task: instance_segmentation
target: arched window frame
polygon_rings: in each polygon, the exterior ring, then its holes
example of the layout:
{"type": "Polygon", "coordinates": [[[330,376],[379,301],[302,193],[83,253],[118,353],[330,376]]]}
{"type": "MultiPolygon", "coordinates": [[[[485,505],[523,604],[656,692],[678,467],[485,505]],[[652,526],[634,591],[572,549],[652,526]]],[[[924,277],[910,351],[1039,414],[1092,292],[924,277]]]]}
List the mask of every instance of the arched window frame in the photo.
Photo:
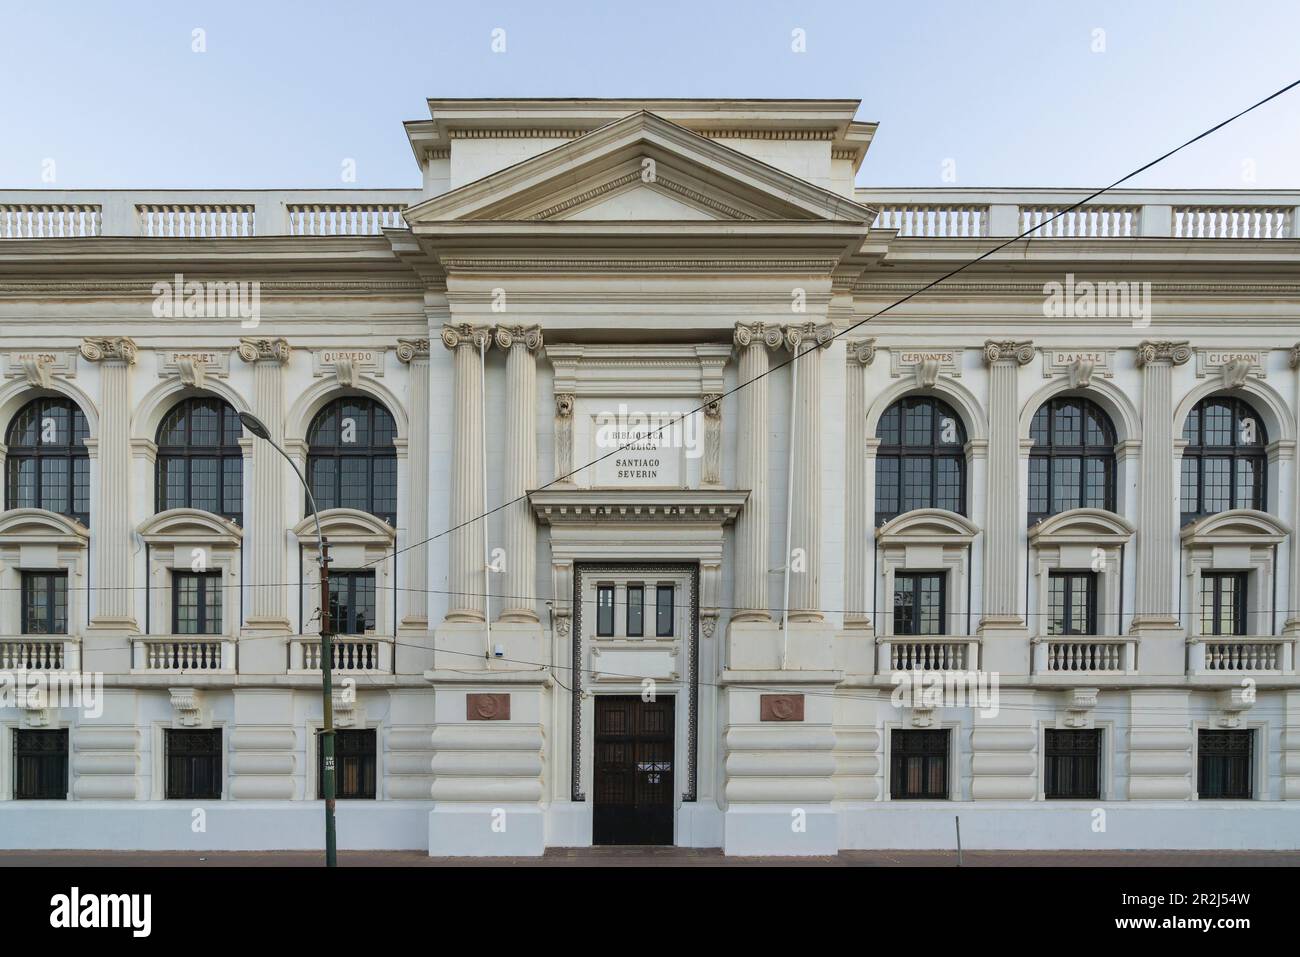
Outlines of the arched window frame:
{"type": "Polygon", "coordinates": [[[155,508],[157,513],[177,508],[192,508],[218,515],[237,524],[243,524],[243,450],[239,443],[242,428],[235,410],[224,399],[210,396],[190,396],[173,405],[162,418],[156,431],[155,508]],[[195,412],[200,409],[216,411],[216,441],[211,444],[196,444],[194,440],[195,412]],[[195,464],[215,460],[215,501],[195,494],[195,464]],[[164,442],[164,437],[179,421],[184,435],[179,443],[164,442]],[[168,479],[174,469],[179,471],[181,481],[174,496],[168,479]]]}
{"type": "Polygon", "coordinates": [[[967,468],[966,455],[967,433],[960,415],[942,399],[923,394],[909,394],[899,398],[882,413],[875,432],[880,442],[875,455],[876,486],[875,519],[877,527],[907,512],[922,508],[941,508],[965,516],[967,512],[967,468]],[[924,501],[917,501],[905,508],[904,491],[909,461],[915,469],[928,460],[929,492],[924,501]],[[908,412],[922,408],[930,409],[930,427],[928,441],[923,444],[905,442],[908,412]],[[954,464],[956,494],[940,496],[938,490],[944,463],[954,464]],[[886,474],[895,461],[897,481],[893,483],[896,493],[893,503],[882,502],[882,493],[889,485],[886,474]],[[945,419],[954,423],[954,442],[942,441],[946,430],[945,419]],[[889,432],[896,430],[897,439],[892,442],[889,432]],[[890,419],[896,417],[896,426],[890,419]],[[896,508],[882,507],[894,504],[896,508]]]}
{"type": "Polygon", "coordinates": [[[1182,438],[1185,442],[1180,469],[1180,513],[1183,526],[1204,516],[1239,508],[1265,510],[1267,499],[1268,463],[1268,436],[1263,418],[1251,403],[1239,397],[1220,393],[1205,397],[1194,406],[1185,419],[1182,438]],[[1208,461],[1227,461],[1227,501],[1222,507],[1207,507],[1205,481],[1208,461]],[[1227,407],[1231,417],[1230,444],[1206,444],[1209,409],[1216,406],[1227,407]],[[1255,476],[1249,496],[1242,495],[1243,466],[1252,467],[1255,476]],[[1256,440],[1249,443],[1245,426],[1247,418],[1254,423],[1249,435],[1256,440]]]}
{"type": "Polygon", "coordinates": [[[1116,431],[1111,417],[1101,405],[1086,396],[1066,395],[1051,397],[1036,410],[1030,425],[1030,437],[1035,441],[1029,452],[1029,484],[1027,506],[1028,525],[1032,526],[1043,519],[1076,508],[1098,508],[1111,512],[1116,512],[1117,462],[1115,450],[1117,442],[1116,431]],[[1057,500],[1058,464],[1078,461],[1079,478],[1078,495],[1066,500],[1057,500]],[[1080,416],[1078,442],[1058,441],[1058,420],[1069,406],[1078,407],[1080,416]],[[1042,463],[1045,508],[1035,508],[1036,473],[1041,467],[1035,463],[1042,463]],[[1094,417],[1101,426],[1101,441],[1090,440],[1089,417],[1094,417]],[[1090,467],[1095,463],[1100,466],[1100,478],[1090,467]]]}
{"type": "MultiPolygon", "coordinates": [[[[394,440],[397,435],[396,422],[391,412],[380,402],[368,396],[344,395],[331,400],[314,415],[307,432],[307,477],[318,507],[322,511],[334,508],[352,508],[369,513],[395,527],[397,516],[397,458],[394,440]],[[323,435],[321,431],[329,425],[331,416],[338,422],[338,416],[350,404],[365,410],[364,441],[352,444],[342,442],[342,432],[336,424],[332,435],[323,435]],[[365,460],[364,497],[350,496],[345,500],[341,493],[346,462],[365,460]],[[323,484],[322,479],[330,475],[330,485],[323,484]]],[[[310,502],[306,502],[304,514],[310,514],[310,502]]]]}
{"type": "Polygon", "coordinates": [[[7,510],[26,507],[41,508],[73,519],[88,527],[90,503],[89,452],[85,444],[90,432],[85,414],[75,402],[63,396],[40,396],[21,406],[5,432],[7,449],[5,460],[4,505],[7,510]],[[66,418],[55,421],[55,442],[41,442],[42,422],[55,411],[66,418]],[[61,499],[46,482],[60,469],[64,472],[66,495],[61,499]],[[33,441],[29,442],[19,435],[29,415],[34,417],[31,423],[33,441]],[[25,494],[26,476],[31,475],[29,494],[25,494]]]}

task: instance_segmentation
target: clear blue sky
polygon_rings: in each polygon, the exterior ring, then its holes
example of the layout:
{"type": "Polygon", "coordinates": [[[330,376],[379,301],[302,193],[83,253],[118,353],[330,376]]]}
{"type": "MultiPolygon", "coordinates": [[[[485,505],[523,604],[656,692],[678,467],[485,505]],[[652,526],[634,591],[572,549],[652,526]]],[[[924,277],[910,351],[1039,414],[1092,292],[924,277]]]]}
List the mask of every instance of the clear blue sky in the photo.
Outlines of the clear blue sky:
{"type": "MultiPolygon", "coordinates": [[[[943,160],[954,159],[958,186],[1094,186],[1119,176],[1300,75],[1300,1],[1202,0],[961,2],[626,0],[590,2],[404,2],[400,0],[285,2],[23,2],[0,0],[0,188],[41,188],[42,161],[54,159],[58,187],[339,187],[343,159],[356,159],[358,187],[416,186],[420,181],[400,122],[426,116],[429,96],[630,96],[841,97],[862,99],[859,118],[881,123],[859,180],[862,185],[940,185],[943,160]],[[805,30],[807,52],[791,52],[791,32],[805,30]],[[193,30],[205,30],[206,53],[191,52],[193,30]],[[505,30],[506,52],[491,51],[493,29],[505,30]],[[1104,31],[1104,52],[1093,52],[1097,30],[1104,31]]],[[[1300,188],[1300,88],[1146,175],[1135,186],[1300,188]]]]}

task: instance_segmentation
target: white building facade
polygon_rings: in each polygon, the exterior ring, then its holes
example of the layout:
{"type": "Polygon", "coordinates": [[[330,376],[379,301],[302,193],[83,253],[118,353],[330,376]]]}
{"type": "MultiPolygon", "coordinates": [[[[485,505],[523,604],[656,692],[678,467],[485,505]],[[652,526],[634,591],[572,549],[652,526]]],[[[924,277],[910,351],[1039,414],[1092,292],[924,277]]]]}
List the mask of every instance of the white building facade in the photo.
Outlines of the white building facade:
{"type": "Polygon", "coordinates": [[[432,855],[541,854],[546,847],[639,842],[722,848],[729,854],[829,854],[841,849],[954,847],[1008,848],[1295,848],[1300,842],[1300,559],[1296,435],[1300,382],[1300,192],[1114,192],[941,283],[935,280],[1085,196],[1073,190],[876,190],[853,185],[876,128],[854,119],[856,100],[438,100],[406,130],[424,181],[419,191],[0,191],[0,452],[5,480],[0,548],[0,846],[15,848],[310,848],[322,846],[317,747],[322,718],[317,520],[290,463],[239,426],[238,412],[258,415],[310,483],[330,547],[341,848],[427,848],[432,855]]]}

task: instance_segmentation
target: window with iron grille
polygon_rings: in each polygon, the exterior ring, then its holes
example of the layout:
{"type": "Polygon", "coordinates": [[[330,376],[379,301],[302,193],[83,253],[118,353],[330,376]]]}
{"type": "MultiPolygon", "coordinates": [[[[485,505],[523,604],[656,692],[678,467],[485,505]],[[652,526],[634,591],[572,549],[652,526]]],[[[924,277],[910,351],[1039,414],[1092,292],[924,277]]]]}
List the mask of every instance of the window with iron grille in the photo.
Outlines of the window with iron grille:
{"type": "Polygon", "coordinates": [[[1092,729],[1066,730],[1062,729],[1047,729],[1045,733],[1044,786],[1045,797],[1049,799],[1100,799],[1101,730],[1092,729]]]}
{"type": "Polygon", "coordinates": [[[37,730],[15,729],[13,742],[14,762],[14,800],[65,800],[68,796],[68,730],[37,730]]]}
{"type": "Polygon", "coordinates": [[[1097,574],[1090,572],[1054,571],[1049,573],[1048,607],[1048,635],[1097,635],[1096,610],[1097,574]]]}
{"type": "Polygon", "coordinates": [[[1029,462],[1028,523],[1032,525],[1044,518],[1073,508],[1086,507],[1115,511],[1115,453],[1116,435],[1110,416],[1093,401],[1078,397],[1064,397],[1050,400],[1038,409],[1031,421],[1030,437],[1033,441],[1029,462]]]}
{"type": "Polygon", "coordinates": [[[674,633],[674,607],[675,585],[658,585],[656,589],[656,637],[671,637],[674,633]]]}
{"type": "Polygon", "coordinates": [[[946,616],[945,573],[940,572],[908,573],[895,573],[894,580],[894,635],[946,635],[946,616]]]}
{"type": "Polygon", "coordinates": [[[614,633],[614,607],[615,589],[612,584],[597,585],[596,633],[597,637],[612,637],[614,633]]]}
{"type": "Polygon", "coordinates": [[[28,635],[67,635],[67,571],[22,571],[21,576],[21,633],[28,635]]]}
{"type": "Polygon", "coordinates": [[[877,437],[881,440],[876,455],[876,524],[880,525],[906,512],[921,508],[940,508],[965,515],[966,432],[959,416],[945,402],[925,396],[908,396],[892,404],[881,417],[877,427],[877,437]]]}
{"type": "Polygon", "coordinates": [[[1212,396],[1201,401],[1192,409],[1184,425],[1183,438],[1187,444],[1182,453],[1180,492],[1182,522],[1186,524],[1200,517],[1235,508],[1265,509],[1268,438],[1262,420],[1252,406],[1240,399],[1228,396],[1212,396]]]}
{"type": "Polygon", "coordinates": [[[894,729],[891,733],[891,798],[897,800],[920,799],[947,799],[949,794],[948,777],[949,745],[950,733],[948,729],[936,730],[910,730],[894,729]]]}
{"type": "Polygon", "coordinates": [[[330,571],[329,578],[331,626],[335,634],[360,636],[377,629],[375,572],[370,570],[330,571]]]}
{"type": "Polygon", "coordinates": [[[1201,635],[1247,635],[1247,572],[1201,572],[1201,635]]]}
{"type": "Polygon", "coordinates": [[[172,634],[222,635],[222,588],[220,571],[196,572],[172,571],[172,634]]]}
{"type": "Polygon", "coordinates": [[[74,519],[89,526],[89,453],[84,443],[89,435],[85,414],[68,398],[42,398],[27,403],[15,416],[6,432],[5,479],[5,509],[42,508],[74,519]]]}
{"type": "Polygon", "coordinates": [[[337,399],[325,406],[314,418],[308,432],[308,480],[317,505],[322,510],[339,507],[351,508],[370,513],[391,525],[396,525],[397,461],[394,443],[397,433],[392,415],[379,403],[367,398],[349,396],[337,399]]]}
{"type": "Polygon", "coordinates": [[[165,729],[166,773],[165,795],[167,799],[215,800],[222,796],[222,729],[165,729]]]}
{"type": "Polygon", "coordinates": [[[157,433],[156,478],[156,507],[159,512],[173,508],[194,508],[217,514],[237,523],[242,522],[242,501],[243,451],[239,444],[242,426],[234,409],[221,399],[188,398],[176,405],[164,418],[157,433]]]}
{"type": "Polygon", "coordinates": [[[1253,774],[1252,765],[1254,732],[1249,730],[1209,731],[1198,731],[1197,784],[1198,797],[1202,799],[1251,799],[1253,794],[1252,780],[1253,774]]]}
{"type": "MultiPolygon", "coordinates": [[[[335,796],[339,799],[375,799],[377,795],[377,733],[375,729],[345,729],[335,731],[335,796]]],[[[318,796],[324,797],[324,779],[323,744],[318,734],[318,778],[317,782],[318,796]]]]}
{"type": "Polygon", "coordinates": [[[644,632],[644,585],[630,585],[627,588],[626,631],[627,637],[642,637],[644,632]]]}

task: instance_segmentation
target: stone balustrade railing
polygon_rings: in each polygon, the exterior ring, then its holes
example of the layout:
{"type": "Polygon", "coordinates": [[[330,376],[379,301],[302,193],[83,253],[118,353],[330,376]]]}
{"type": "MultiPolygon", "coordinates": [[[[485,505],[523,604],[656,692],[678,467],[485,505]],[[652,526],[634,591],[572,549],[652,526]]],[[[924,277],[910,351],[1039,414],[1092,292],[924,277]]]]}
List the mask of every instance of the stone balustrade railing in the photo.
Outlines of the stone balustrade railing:
{"type": "Polygon", "coordinates": [[[1197,239],[1257,239],[1300,238],[1300,190],[1114,190],[1081,208],[1052,218],[1089,195],[1089,191],[1052,189],[1026,190],[1015,189],[899,188],[856,190],[855,200],[879,209],[876,228],[897,229],[900,236],[935,238],[986,237],[1013,237],[1039,225],[1034,238],[1110,238],[1159,237],[1197,239]]]}
{"type": "MultiPolygon", "coordinates": [[[[1110,238],[1159,237],[1196,239],[1255,239],[1300,238],[1300,190],[1114,190],[1084,208],[1051,218],[1088,195],[1087,191],[1063,189],[880,188],[855,190],[855,200],[879,209],[875,227],[896,230],[901,236],[940,238],[1010,237],[1041,224],[1035,238],[1110,238]]],[[[0,239],[59,238],[94,236],[201,237],[374,235],[404,225],[402,210],[427,198],[419,189],[331,190],[0,190],[0,239]]]]}
{"type": "Polygon", "coordinates": [[[377,235],[385,228],[404,228],[403,210],[424,198],[418,189],[381,189],[377,190],[0,190],[0,239],[71,238],[98,236],[128,236],[158,238],[231,238],[274,235],[377,235]]]}
{"type": "Polygon", "coordinates": [[[132,670],[138,672],[198,673],[221,672],[233,672],[235,668],[235,641],[225,637],[195,635],[191,636],[149,636],[132,639],[132,670]]]}
{"type": "Polygon", "coordinates": [[[1123,674],[1136,672],[1136,639],[1127,637],[1063,636],[1037,637],[1032,640],[1033,673],[1043,675],[1102,674],[1123,674]]]}
{"type": "MultiPolygon", "coordinates": [[[[332,672],[391,672],[393,663],[392,652],[392,639],[372,636],[336,636],[331,641],[332,672]]],[[[291,671],[319,672],[321,668],[321,643],[317,636],[302,636],[292,640],[290,667],[291,671]]]]}
{"type": "Polygon", "coordinates": [[[965,671],[977,668],[978,644],[974,638],[955,636],[938,638],[910,636],[882,636],[878,641],[883,651],[878,666],[879,672],[900,671],[965,671]]]}
{"type": "Polygon", "coordinates": [[[0,672],[21,671],[54,671],[75,670],[79,668],[79,646],[76,640],[65,636],[40,636],[25,635],[0,637],[0,672]]]}

